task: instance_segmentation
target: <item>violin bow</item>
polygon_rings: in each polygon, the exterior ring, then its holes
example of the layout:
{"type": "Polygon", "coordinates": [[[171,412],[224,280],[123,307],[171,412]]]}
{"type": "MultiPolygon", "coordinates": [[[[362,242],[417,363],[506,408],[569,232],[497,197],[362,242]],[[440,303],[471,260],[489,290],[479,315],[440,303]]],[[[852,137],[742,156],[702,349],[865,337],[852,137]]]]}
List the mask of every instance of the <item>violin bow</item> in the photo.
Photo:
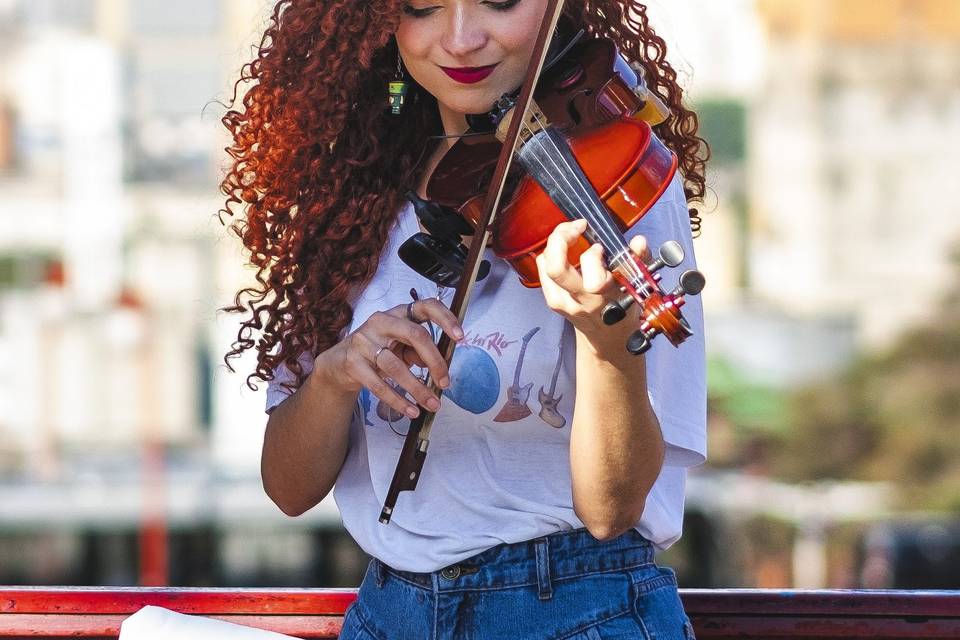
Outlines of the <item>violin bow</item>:
{"type": "MultiPolygon", "coordinates": [[[[509,125],[490,185],[485,195],[481,215],[472,238],[462,275],[457,285],[450,309],[462,326],[484,250],[490,237],[490,230],[500,203],[525,114],[531,104],[535,88],[546,59],[549,43],[563,9],[563,0],[548,0],[527,73],[509,125]]],[[[411,421],[391,483],[379,519],[384,525],[389,523],[401,491],[415,491],[426,458],[432,426],[436,414],[420,406],[420,415],[411,421]]],[[[442,333],[437,346],[449,368],[456,344],[447,334],[442,333]]],[[[440,391],[431,375],[425,383],[435,394],[440,391]]]]}

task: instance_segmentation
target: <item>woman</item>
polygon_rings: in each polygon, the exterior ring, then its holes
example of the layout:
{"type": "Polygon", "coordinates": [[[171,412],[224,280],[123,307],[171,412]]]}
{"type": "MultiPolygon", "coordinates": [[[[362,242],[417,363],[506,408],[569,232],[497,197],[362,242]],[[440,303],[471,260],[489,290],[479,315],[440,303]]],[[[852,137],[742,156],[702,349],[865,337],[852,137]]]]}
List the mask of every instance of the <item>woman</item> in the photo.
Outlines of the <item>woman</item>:
{"type": "MultiPolygon", "coordinates": [[[[443,154],[467,128],[466,114],[486,112],[500,95],[520,86],[547,0],[451,0],[282,2],[277,5],[255,61],[245,68],[241,80],[253,81],[240,109],[223,118],[233,135],[233,165],[222,186],[228,198],[225,213],[241,205],[246,219],[233,225],[258,269],[257,286],[241,290],[231,310],[250,313],[228,358],[255,347],[259,359],[254,377],[269,381],[262,473],[266,492],[288,516],[308,511],[333,489],[345,527],[374,559],[344,623],[342,638],[523,638],[690,637],[672,573],[653,564],[653,549],[670,546],[680,535],[686,468],[705,459],[705,399],[701,309],[695,298],[683,309],[697,334],[676,350],[661,338],[645,356],[630,356],[623,346],[636,321],[604,327],[598,312],[616,291],[597,246],[582,256],[580,271],[567,262],[567,247],[585,231],[581,222],[559,224],[538,263],[543,289],[526,289],[492,253],[490,274],[478,285],[462,328],[447,307],[451,293],[410,270],[397,257],[398,246],[421,228],[402,194],[413,186],[423,197],[427,181],[443,154]],[[418,415],[418,404],[437,412],[429,455],[416,491],[402,494],[388,526],[377,521],[410,417],[418,415]],[[402,77],[412,85],[399,115],[385,110],[388,83],[402,77]],[[459,341],[449,370],[434,344],[440,330],[459,341]],[[438,398],[420,381],[427,370],[444,390],[438,398]]],[[[642,63],[649,81],[673,112],[656,132],[678,154],[683,174],[630,233],[637,254],[670,239],[680,241],[692,266],[691,230],[699,221],[686,200],[703,196],[705,144],[696,135],[697,117],[685,108],[662,42],[648,25],[645,6],[624,0],[570,1],[564,10],[574,24],[613,39],[628,58],[642,63]]]]}

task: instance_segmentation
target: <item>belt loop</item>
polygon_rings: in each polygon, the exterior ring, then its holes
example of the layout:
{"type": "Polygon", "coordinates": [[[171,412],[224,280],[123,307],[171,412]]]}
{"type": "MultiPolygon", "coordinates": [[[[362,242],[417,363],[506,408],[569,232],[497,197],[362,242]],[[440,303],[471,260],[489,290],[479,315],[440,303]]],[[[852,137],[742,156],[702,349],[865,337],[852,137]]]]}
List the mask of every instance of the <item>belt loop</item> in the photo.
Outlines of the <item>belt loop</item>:
{"type": "Polygon", "coordinates": [[[375,564],[375,575],[376,585],[379,589],[383,587],[386,579],[386,571],[385,566],[382,562],[375,558],[372,560],[375,564]]]}
{"type": "Polygon", "coordinates": [[[548,538],[545,537],[534,540],[537,570],[538,596],[540,600],[547,600],[551,599],[553,595],[550,572],[550,550],[548,538]]]}

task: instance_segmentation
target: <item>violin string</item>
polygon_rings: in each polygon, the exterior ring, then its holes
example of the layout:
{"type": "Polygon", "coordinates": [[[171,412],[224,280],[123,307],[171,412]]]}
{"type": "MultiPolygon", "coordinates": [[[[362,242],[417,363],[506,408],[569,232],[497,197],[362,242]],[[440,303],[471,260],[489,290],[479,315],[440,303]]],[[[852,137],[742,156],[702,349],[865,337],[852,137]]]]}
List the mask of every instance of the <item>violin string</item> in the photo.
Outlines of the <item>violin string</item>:
{"type": "MultiPolygon", "coordinates": [[[[584,192],[583,187],[578,181],[574,180],[575,184],[571,184],[569,177],[574,174],[573,169],[559,151],[555,143],[550,139],[554,151],[553,156],[545,145],[526,123],[523,124],[543,153],[543,157],[552,160],[554,172],[550,175],[559,176],[563,178],[569,193],[578,197],[582,208],[577,214],[589,221],[589,210],[593,209],[594,215],[598,218],[603,214],[596,209],[596,203],[584,192]],[[555,156],[560,157],[565,166],[567,173],[556,162],[555,156]]],[[[609,236],[608,229],[596,229],[595,225],[590,228],[612,247],[615,240],[609,236]]],[[[544,123],[540,120],[539,115],[534,112],[532,115],[542,130],[546,129],[544,123]]],[[[543,170],[547,172],[547,168],[541,160],[540,165],[543,170]]]]}
{"type": "MultiPolygon", "coordinates": [[[[575,185],[571,184],[567,176],[556,163],[554,159],[550,158],[553,163],[553,173],[550,173],[540,156],[534,154],[534,158],[538,161],[540,167],[545,173],[562,178],[569,193],[577,198],[581,207],[576,213],[583,219],[588,219],[586,209],[589,209],[589,203],[585,201],[581,192],[577,190],[575,185]]],[[[534,144],[542,150],[545,158],[549,157],[546,149],[542,142],[538,139],[531,128],[524,122],[524,125],[532,140],[535,140],[534,144]]],[[[572,203],[575,207],[579,203],[574,202],[572,203]]]]}
{"type": "MultiPolygon", "coordinates": [[[[611,226],[608,213],[603,209],[603,205],[587,194],[586,199],[588,205],[593,210],[597,224],[591,227],[595,233],[604,237],[611,247],[619,243],[623,248],[620,252],[628,250],[619,231],[611,226]]],[[[560,150],[553,138],[548,135],[548,139],[555,157],[560,157],[570,175],[576,175],[573,168],[569,163],[566,157],[560,150]]],[[[546,125],[540,118],[539,114],[533,112],[533,117],[537,122],[541,129],[546,129],[546,125]]],[[[575,186],[580,188],[582,193],[587,189],[592,190],[592,186],[582,185],[578,179],[575,186]]],[[[538,143],[546,156],[550,155],[544,143],[538,139],[538,143]]]]}
{"type": "MultiPolygon", "coordinates": [[[[575,180],[575,184],[571,185],[568,176],[556,162],[555,157],[560,157],[567,171],[573,173],[571,166],[559,149],[556,143],[550,137],[550,143],[554,151],[552,156],[546,146],[532,131],[528,125],[524,124],[532,138],[536,139],[534,143],[553,164],[555,172],[550,175],[560,175],[568,188],[568,192],[578,197],[581,205],[585,205],[584,210],[576,211],[578,215],[589,221],[588,210],[593,210],[595,223],[591,228],[603,242],[615,250],[614,254],[608,259],[608,263],[619,256],[618,263],[633,285],[637,286],[643,277],[632,257],[627,255],[628,248],[616,250],[616,245],[625,246],[624,240],[618,230],[612,229],[609,225],[609,218],[606,212],[599,210],[599,205],[588,195],[584,195],[584,187],[579,180],[575,180]]],[[[538,115],[533,114],[539,125],[545,128],[538,115]]],[[[546,172],[548,168],[538,159],[541,168],[546,172]]]]}
{"type": "MultiPolygon", "coordinates": [[[[603,204],[598,202],[599,196],[595,199],[587,195],[587,202],[593,205],[596,225],[591,225],[594,232],[605,237],[611,248],[620,247],[615,254],[608,257],[608,263],[616,259],[633,283],[638,283],[644,278],[637,266],[628,245],[619,230],[612,226],[612,221],[603,204]]],[[[566,167],[573,175],[574,171],[552,137],[547,136],[556,156],[562,160],[566,167]]],[[[534,112],[533,116],[541,128],[546,128],[545,123],[540,118],[538,114],[534,112]]],[[[577,184],[584,189],[593,189],[591,185],[583,186],[578,179],[577,184]]]]}
{"type": "MultiPolygon", "coordinates": [[[[569,192],[577,196],[584,209],[576,212],[583,218],[590,220],[585,210],[592,210],[596,224],[591,225],[591,229],[613,249],[618,245],[624,247],[608,258],[608,263],[619,257],[618,263],[635,286],[643,279],[642,275],[619,231],[611,228],[608,213],[599,209],[600,205],[588,195],[583,194],[584,187],[577,179],[573,185],[567,176],[574,174],[572,167],[559,149],[555,141],[548,136],[552,150],[547,148],[546,144],[530,128],[525,119],[523,125],[545,157],[550,159],[554,166],[555,174],[563,177],[569,192]],[[558,156],[565,167],[560,167],[556,161],[558,156]],[[570,172],[566,175],[564,169],[570,172]]],[[[539,116],[535,111],[532,115],[542,130],[547,129],[539,116]]],[[[538,160],[542,170],[548,171],[543,162],[538,160]]]]}

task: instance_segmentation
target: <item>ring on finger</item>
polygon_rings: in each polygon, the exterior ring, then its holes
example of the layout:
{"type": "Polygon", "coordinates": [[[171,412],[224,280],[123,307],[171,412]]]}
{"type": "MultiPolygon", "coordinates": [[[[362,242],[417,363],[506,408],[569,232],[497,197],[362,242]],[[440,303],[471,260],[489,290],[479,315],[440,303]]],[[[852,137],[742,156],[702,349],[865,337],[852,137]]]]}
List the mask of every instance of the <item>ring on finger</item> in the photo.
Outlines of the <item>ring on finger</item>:
{"type": "Polygon", "coordinates": [[[419,324],[423,322],[414,315],[413,309],[416,301],[408,303],[406,310],[406,318],[411,322],[419,324]]]}
{"type": "Polygon", "coordinates": [[[380,354],[384,351],[388,349],[388,345],[384,345],[384,346],[379,347],[374,354],[373,358],[371,362],[376,366],[378,366],[377,363],[378,358],[380,354]]]}

